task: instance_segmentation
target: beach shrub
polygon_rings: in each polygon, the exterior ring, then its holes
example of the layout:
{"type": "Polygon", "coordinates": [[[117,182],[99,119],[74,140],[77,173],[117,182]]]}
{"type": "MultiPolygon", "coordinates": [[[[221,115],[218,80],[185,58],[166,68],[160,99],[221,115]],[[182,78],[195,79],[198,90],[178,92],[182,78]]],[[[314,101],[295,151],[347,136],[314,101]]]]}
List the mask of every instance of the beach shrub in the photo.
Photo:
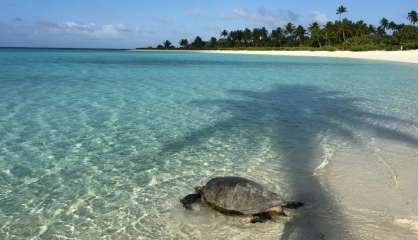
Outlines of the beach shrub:
{"type": "Polygon", "coordinates": [[[418,41],[412,41],[410,42],[406,42],[401,44],[404,50],[411,50],[418,49],[418,41]]]}

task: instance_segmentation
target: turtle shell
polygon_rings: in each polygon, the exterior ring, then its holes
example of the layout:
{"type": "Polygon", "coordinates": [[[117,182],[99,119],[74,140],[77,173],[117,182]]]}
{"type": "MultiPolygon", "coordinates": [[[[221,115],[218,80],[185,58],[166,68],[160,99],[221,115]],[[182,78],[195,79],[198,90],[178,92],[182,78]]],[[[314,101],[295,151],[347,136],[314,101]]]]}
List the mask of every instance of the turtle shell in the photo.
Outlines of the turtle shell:
{"type": "Polygon", "coordinates": [[[253,181],[239,177],[217,177],[210,180],[204,187],[202,193],[203,201],[212,207],[222,212],[232,214],[242,214],[247,215],[261,213],[270,208],[280,206],[284,203],[278,194],[268,190],[261,185],[253,181]]]}

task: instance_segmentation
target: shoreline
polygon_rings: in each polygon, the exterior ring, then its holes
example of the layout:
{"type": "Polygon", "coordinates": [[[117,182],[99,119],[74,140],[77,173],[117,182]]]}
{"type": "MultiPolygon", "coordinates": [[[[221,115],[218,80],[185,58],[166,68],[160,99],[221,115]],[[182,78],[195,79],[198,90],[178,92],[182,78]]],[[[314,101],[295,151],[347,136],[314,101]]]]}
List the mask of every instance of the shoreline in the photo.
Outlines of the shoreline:
{"type": "Polygon", "coordinates": [[[386,61],[390,61],[406,63],[413,63],[418,64],[418,50],[392,51],[367,51],[363,52],[343,51],[274,51],[276,50],[268,51],[262,51],[234,50],[205,50],[201,51],[196,51],[194,52],[214,53],[237,54],[260,55],[287,56],[321,57],[348,58],[354,59],[377,60],[386,61]]]}
{"type": "Polygon", "coordinates": [[[185,52],[211,53],[234,54],[259,55],[284,56],[292,56],[315,57],[325,57],[342,58],[386,61],[406,63],[411,63],[418,64],[418,50],[390,51],[365,51],[361,52],[347,51],[292,51],[270,50],[263,51],[251,50],[183,50],[179,49],[173,50],[129,50],[132,51],[152,51],[185,52]]]}

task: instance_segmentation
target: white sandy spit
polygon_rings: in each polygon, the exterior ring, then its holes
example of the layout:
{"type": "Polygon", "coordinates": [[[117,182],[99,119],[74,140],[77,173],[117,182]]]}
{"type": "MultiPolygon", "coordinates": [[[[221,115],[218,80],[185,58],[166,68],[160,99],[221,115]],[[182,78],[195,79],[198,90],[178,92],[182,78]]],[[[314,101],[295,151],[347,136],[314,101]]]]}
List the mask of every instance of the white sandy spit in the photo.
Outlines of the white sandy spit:
{"type": "Polygon", "coordinates": [[[198,51],[196,52],[215,53],[242,54],[266,55],[289,56],[298,56],[321,57],[351,58],[362,59],[392,61],[410,63],[414,63],[418,64],[418,50],[398,51],[367,51],[363,52],[341,51],[282,51],[259,51],[237,50],[204,50],[202,51],[198,51]]]}

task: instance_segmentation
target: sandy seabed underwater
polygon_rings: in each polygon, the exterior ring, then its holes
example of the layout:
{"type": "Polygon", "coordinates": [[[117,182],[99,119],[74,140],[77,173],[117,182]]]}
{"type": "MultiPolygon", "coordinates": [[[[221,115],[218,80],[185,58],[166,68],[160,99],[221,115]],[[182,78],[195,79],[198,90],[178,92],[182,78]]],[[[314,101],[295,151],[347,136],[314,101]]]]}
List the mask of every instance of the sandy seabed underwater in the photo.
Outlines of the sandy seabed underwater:
{"type": "Polygon", "coordinates": [[[251,239],[256,237],[266,239],[418,239],[418,108],[418,65],[372,61],[326,58],[259,56],[193,53],[143,53],[119,51],[2,49],[0,53],[0,239],[251,239]],[[249,224],[239,217],[225,216],[198,204],[193,211],[185,211],[178,200],[213,176],[235,175],[250,178],[281,194],[285,200],[304,201],[306,206],[298,210],[290,210],[288,218],[277,218],[265,224],[249,224]]]}

